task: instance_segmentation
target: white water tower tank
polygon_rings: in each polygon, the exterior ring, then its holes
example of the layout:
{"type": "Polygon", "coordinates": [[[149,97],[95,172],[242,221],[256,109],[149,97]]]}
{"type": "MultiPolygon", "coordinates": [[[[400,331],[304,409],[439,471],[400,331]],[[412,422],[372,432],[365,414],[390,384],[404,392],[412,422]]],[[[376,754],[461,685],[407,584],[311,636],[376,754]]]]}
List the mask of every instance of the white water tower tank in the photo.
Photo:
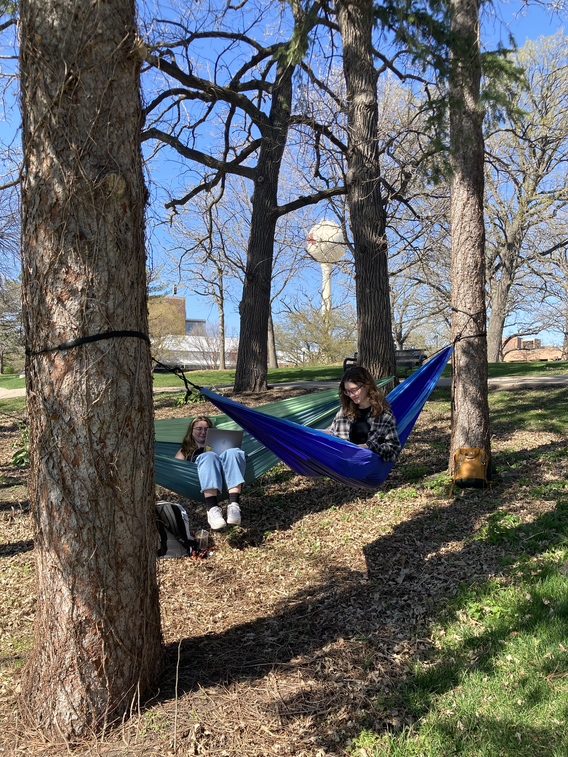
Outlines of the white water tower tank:
{"type": "Polygon", "coordinates": [[[339,261],[345,252],[346,244],[341,226],[333,221],[325,220],[315,225],[309,232],[307,239],[307,250],[310,256],[320,264],[322,269],[322,312],[331,310],[331,277],[333,265],[339,261]]]}

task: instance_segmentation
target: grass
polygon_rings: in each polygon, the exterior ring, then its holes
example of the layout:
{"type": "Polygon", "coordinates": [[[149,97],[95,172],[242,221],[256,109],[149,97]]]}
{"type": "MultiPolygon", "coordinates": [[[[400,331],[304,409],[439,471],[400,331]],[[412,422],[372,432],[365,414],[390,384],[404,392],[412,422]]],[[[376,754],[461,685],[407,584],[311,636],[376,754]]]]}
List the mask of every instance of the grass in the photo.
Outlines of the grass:
{"type": "Polygon", "coordinates": [[[20,377],[16,374],[9,374],[5,375],[0,375],[0,388],[4,389],[8,389],[25,388],[25,379],[20,377]]]}
{"type": "MultiPolygon", "coordinates": [[[[342,375],[342,366],[338,365],[330,366],[307,366],[295,368],[268,369],[268,384],[298,381],[317,381],[340,380],[342,375]]],[[[200,386],[212,386],[233,385],[235,377],[235,370],[219,371],[211,370],[209,371],[190,371],[185,374],[190,381],[200,386]]],[[[183,386],[183,381],[172,373],[154,373],[154,386],[164,387],[171,386],[183,386]]]]}
{"type": "MultiPolygon", "coordinates": [[[[332,365],[330,366],[308,366],[292,368],[268,369],[268,384],[283,383],[297,381],[340,381],[342,374],[342,365],[332,365]]],[[[560,361],[551,362],[537,361],[518,363],[489,363],[489,377],[514,376],[533,376],[563,374],[568,373],[568,362],[560,361]]],[[[192,371],[186,373],[187,379],[199,386],[217,386],[230,385],[234,384],[235,370],[217,371],[209,371],[192,371]]],[[[183,381],[173,373],[154,373],[153,378],[154,387],[183,387],[183,381]]],[[[6,389],[25,388],[25,379],[12,375],[0,376],[0,388],[6,389]]],[[[444,370],[442,377],[451,377],[449,364],[444,370]]],[[[399,377],[404,378],[408,372],[404,369],[399,369],[399,377]]]]}
{"type": "MultiPolygon", "coordinates": [[[[342,365],[334,365],[330,366],[308,366],[293,368],[268,369],[268,380],[270,384],[298,381],[323,381],[340,380],[342,375],[342,365]]],[[[561,374],[568,374],[568,362],[562,361],[549,362],[543,361],[517,363],[489,363],[489,377],[514,376],[535,376],[561,374]]],[[[213,386],[229,385],[234,384],[235,370],[225,371],[195,371],[186,373],[187,379],[200,386],[213,386]]],[[[154,386],[158,387],[177,386],[183,385],[183,381],[173,374],[165,373],[154,374],[154,386]]],[[[451,372],[449,364],[444,370],[442,377],[450,377],[451,372]]],[[[399,374],[401,378],[407,375],[407,371],[399,368],[399,374]]]]}
{"type": "MultiPolygon", "coordinates": [[[[488,372],[489,378],[524,376],[540,376],[564,374],[568,373],[568,361],[534,361],[530,362],[524,362],[488,363],[488,372]]],[[[448,379],[451,375],[451,368],[448,363],[441,376],[448,379]]]]}
{"type": "MultiPolygon", "coordinates": [[[[390,729],[363,728],[348,750],[355,755],[401,757],[533,757],[537,755],[564,757],[568,754],[568,490],[568,474],[557,466],[568,458],[564,443],[550,449],[537,448],[528,455],[526,450],[503,449],[498,455],[501,465],[518,476],[527,460],[538,463],[553,474],[551,480],[537,485],[527,477],[518,481],[531,498],[554,502],[554,507],[533,520],[525,521],[497,495],[494,501],[495,508],[472,539],[502,552],[501,564],[506,567],[503,575],[463,584],[456,597],[441,605],[430,622],[434,648],[410,661],[407,679],[390,693],[375,700],[376,711],[392,713],[390,729]]],[[[548,426],[554,414],[566,424],[566,392],[558,391],[551,395],[551,414],[544,420],[548,426]]],[[[538,415],[509,404],[512,419],[523,420],[525,429],[538,434],[538,415]]],[[[498,415],[502,412],[498,394],[492,404],[498,415]]]]}
{"type": "Polygon", "coordinates": [[[0,414],[14,415],[20,417],[26,412],[26,397],[13,397],[0,400],[0,414]]]}
{"type": "MultiPolygon", "coordinates": [[[[568,549],[555,547],[533,558],[519,555],[508,581],[491,580],[464,588],[458,598],[440,613],[436,630],[438,648],[434,657],[415,662],[410,681],[389,700],[379,704],[404,715],[406,726],[398,733],[375,734],[364,729],[352,746],[365,748],[368,755],[439,757],[446,755],[501,757],[533,757],[539,753],[559,757],[568,754],[568,605],[565,574],[568,563],[568,549]]],[[[568,518],[565,506],[562,510],[562,531],[568,533],[568,518]]]]}

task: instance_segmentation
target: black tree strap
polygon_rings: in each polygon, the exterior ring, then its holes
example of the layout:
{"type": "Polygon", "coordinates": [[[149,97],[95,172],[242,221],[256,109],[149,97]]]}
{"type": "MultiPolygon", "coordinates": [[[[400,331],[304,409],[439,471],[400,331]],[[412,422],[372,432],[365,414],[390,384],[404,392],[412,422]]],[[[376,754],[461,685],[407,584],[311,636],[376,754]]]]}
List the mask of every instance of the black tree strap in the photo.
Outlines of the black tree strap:
{"type": "Polygon", "coordinates": [[[483,337],[484,339],[487,335],[486,331],[481,333],[470,335],[463,336],[461,333],[456,336],[453,341],[454,347],[457,342],[468,339],[479,338],[483,337]]]}
{"type": "Polygon", "coordinates": [[[115,331],[111,331],[89,336],[82,337],[68,342],[62,343],[56,346],[35,351],[27,349],[25,355],[32,356],[57,351],[61,351],[71,349],[81,345],[102,340],[115,338],[128,337],[133,337],[141,339],[145,341],[150,345],[150,339],[148,335],[142,332],[127,330],[119,330],[115,331]]]}
{"type": "Polygon", "coordinates": [[[165,370],[174,374],[184,382],[186,392],[185,399],[186,404],[193,391],[191,387],[199,392],[201,391],[201,387],[188,380],[182,369],[176,366],[169,366],[152,357],[152,361],[156,364],[156,367],[160,367],[165,370]]]}

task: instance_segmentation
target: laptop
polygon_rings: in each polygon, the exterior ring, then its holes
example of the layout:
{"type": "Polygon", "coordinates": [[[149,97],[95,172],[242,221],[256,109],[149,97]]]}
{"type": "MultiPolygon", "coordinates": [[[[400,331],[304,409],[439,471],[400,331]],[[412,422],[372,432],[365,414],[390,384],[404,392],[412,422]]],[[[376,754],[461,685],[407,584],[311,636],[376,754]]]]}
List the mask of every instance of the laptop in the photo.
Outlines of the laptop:
{"type": "Polygon", "coordinates": [[[233,430],[213,428],[208,428],[205,441],[205,446],[207,451],[211,450],[219,455],[227,449],[236,448],[240,448],[242,443],[243,434],[243,430],[233,430]]]}

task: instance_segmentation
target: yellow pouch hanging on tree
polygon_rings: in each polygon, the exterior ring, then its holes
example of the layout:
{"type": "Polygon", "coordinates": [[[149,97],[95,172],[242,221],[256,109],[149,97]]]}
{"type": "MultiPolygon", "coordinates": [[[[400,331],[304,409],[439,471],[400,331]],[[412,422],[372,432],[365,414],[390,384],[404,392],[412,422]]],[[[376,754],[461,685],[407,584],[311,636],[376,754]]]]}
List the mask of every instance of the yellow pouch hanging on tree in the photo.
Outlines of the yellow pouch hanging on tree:
{"type": "Polygon", "coordinates": [[[457,450],[454,455],[454,478],[450,492],[450,496],[452,496],[454,484],[461,488],[485,488],[489,486],[493,483],[490,456],[481,448],[474,448],[464,447],[457,450]]]}

